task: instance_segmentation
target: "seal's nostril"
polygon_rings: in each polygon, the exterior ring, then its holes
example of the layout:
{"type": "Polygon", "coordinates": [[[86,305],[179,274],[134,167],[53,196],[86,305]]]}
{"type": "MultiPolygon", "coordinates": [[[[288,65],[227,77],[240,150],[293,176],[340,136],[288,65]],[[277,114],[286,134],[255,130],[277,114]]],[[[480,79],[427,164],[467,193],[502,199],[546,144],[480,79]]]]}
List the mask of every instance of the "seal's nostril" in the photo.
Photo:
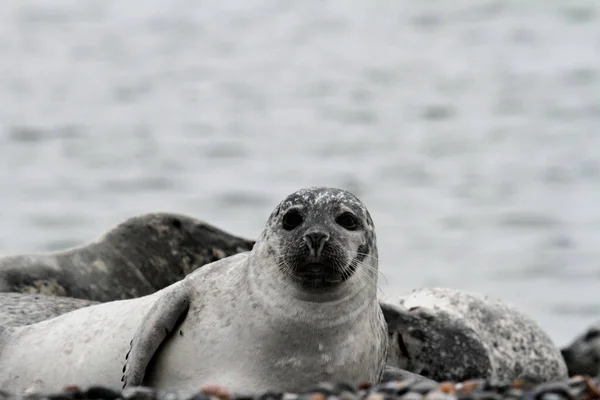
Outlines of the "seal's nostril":
{"type": "Polygon", "coordinates": [[[315,251],[319,251],[322,247],[325,242],[329,239],[329,235],[327,233],[319,232],[309,232],[304,235],[304,239],[307,243],[310,248],[315,251]]]}

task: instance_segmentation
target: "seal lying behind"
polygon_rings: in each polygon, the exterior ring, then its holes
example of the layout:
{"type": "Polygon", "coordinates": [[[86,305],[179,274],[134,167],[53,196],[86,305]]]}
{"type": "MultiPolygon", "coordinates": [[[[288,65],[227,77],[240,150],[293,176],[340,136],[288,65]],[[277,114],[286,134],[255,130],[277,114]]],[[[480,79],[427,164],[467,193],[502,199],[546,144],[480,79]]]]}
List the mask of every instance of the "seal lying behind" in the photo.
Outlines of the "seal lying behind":
{"type": "Polygon", "coordinates": [[[9,327],[26,325],[35,323],[58,316],[77,309],[101,303],[89,300],[64,297],[49,296],[38,294],[6,293],[0,293],[0,326],[9,327]]]}
{"type": "Polygon", "coordinates": [[[169,213],[151,213],[133,217],[119,224],[94,242],[64,251],[35,255],[22,255],[0,258],[0,292],[36,293],[85,299],[103,302],[108,301],[133,298],[153,293],[184,278],[188,274],[203,265],[252,248],[254,241],[234,236],[211,225],[185,215],[169,213]]]}
{"type": "Polygon", "coordinates": [[[388,364],[440,381],[461,381],[477,378],[492,379],[509,383],[516,379],[526,379],[534,382],[567,379],[567,370],[559,350],[537,323],[507,305],[480,295],[444,288],[418,289],[399,299],[398,305],[380,302],[390,331],[390,347],[388,364]]]}
{"type": "Polygon", "coordinates": [[[577,337],[568,345],[561,349],[561,353],[566,363],[568,370],[570,376],[581,375],[588,375],[594,377],[600,376],[600,322],[589,327],[587,331],[577,337]]]}
{"type": "Polygon", "coordinates": [[[0,336],[0,387],[19,394],[27,389],[53,391],[68,385],[136,386],[141,385],[177,390],[196,389],[205,384],[223,385],[233,392],[294,391],[322,381],[355,382],[378,382],[382,376],[388,349],[387,328],[377,297],[378,268],[376,238],[372,220],[366,208],[354,195],[340,189],[314,188],[295,192],[282,201],[273,212],[252,251],[231,256],[198,269],[179,282],[148,296],[90,306],[33,325],[4,329],[0,336]]]}

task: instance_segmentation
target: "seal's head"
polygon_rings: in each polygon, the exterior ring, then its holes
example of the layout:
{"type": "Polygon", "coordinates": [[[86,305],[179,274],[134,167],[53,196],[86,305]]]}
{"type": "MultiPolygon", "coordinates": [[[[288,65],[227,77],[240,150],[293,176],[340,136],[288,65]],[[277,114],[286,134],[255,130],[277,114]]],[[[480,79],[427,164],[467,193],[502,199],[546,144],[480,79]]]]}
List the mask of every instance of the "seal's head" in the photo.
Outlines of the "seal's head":
{"type": "Polygon", "coordinates": [[[368,282],[376,283],[377,275],[377,252],[374,225],[370,215],[363,203],[354,195],[341,189],[321,187],[300,190],[286,197],[275,209],[269,219],[266,227],[257,243],[264,247],[269,256],[274,259],[278,269],[285,278],[303,290],[314,291],[321,291],[338,287],[360,274],[369,276],[368,282]]]}
{"type": "Polygon", "coordinates": [[[598,376],[600,373],[600,322],[588,328],[588,330],[576,338],[573,342],[561,349],[561,353],[567,366],[568,370],[570,376],[581,375],[598,376]]]}
{"type": "Polygon", "coordinates": [[[390,346],[388,356],[388,364],[423,376],[438,381],[450,380],[455,381],[462,381],[470,379],[487,377],[491,374],[492,366],[486,349],[475,331],[460,319],[442,310],[417,307],[409,309],[380,301],[381,306],[388,328],[390,346]]]}

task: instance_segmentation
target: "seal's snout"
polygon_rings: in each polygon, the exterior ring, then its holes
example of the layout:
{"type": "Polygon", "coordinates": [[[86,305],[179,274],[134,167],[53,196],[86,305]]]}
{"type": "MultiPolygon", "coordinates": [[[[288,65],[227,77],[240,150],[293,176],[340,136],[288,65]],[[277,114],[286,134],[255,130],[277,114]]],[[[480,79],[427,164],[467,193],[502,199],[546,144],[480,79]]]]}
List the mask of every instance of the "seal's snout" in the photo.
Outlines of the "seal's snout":
{"type": "Polygon", "coordinates": [[[329,239],[329,234],[324,232],[318,231],[313,231],[306,233],[303,237],[304,242],[306,243],[310,251],[312,256],[319,256],[322,254],[323,248],[325,244],[329,239]]]}

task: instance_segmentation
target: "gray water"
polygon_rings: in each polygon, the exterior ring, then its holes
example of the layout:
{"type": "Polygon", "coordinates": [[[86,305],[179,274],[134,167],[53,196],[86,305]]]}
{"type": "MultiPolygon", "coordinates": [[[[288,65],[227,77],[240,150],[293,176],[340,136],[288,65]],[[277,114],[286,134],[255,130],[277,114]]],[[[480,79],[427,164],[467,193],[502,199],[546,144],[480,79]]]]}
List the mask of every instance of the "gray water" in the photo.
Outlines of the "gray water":
{"type": "Polygon", "coordinates": [[[186,212],[237,234],[256,238],[274,206],[290,192],[305,186],[328,185],[350,189],[370,207],[378,233],[382,277],[380,295],[393,298],[421,286],[450,286],[489,294],[513,304],[536,319],[562,345],[600,316],[600,2],[594,0],[435,1],[365,0],[231,0],[227,1],[145,0],[3,0],[0,16],[0,254],[43,252],[86,243],[132,215],[150,211],[186,212]]]}

